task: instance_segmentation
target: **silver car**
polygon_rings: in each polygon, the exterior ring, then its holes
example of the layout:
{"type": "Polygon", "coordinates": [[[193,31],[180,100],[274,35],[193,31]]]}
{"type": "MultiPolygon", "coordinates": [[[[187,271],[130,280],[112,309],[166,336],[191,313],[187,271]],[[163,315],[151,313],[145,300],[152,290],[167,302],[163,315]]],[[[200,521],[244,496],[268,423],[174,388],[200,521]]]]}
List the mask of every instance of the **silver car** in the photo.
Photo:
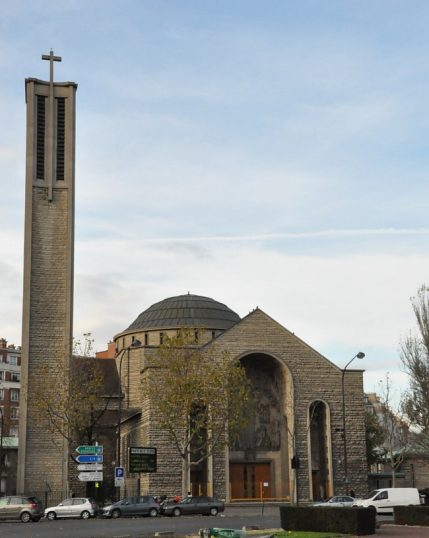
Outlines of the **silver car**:
{"type": "Polygon", "coordinates": [[[314,503],[313,506],[318,507],[345,507],[349,506],[349,507],[353,506],[355,500],[352,496],[334,496],[328,499],[327,501],[314,503]]]}
{"type": "Polygon", "coordinates": [[[37,522],[43,517],[43,504],[34,496],[15,495],[0,498],[0,520],[9,519],[19,519],[25,523],[32,521],[37,522]]]}
{"type": "Polygon", "coordinates": [[[45,516],[48,520],[52,521],[58,518],[77,518],[88,519],[97,515],[98,507],[94,500],[90,498],[69,498],[64,500],[56,506],[49,507],[45,509],[45,516]]]}

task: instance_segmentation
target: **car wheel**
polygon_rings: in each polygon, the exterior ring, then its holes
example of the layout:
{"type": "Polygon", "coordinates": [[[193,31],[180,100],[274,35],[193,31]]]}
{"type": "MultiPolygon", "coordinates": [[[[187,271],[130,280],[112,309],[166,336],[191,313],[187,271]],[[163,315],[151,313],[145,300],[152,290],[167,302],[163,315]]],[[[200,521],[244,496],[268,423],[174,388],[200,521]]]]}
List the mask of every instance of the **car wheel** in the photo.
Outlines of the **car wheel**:
{"type": "Polygon", "coordinates": [[[152,508],[151,510],[150,508],[149,515],[151,517],[157,517],[158,513],[158,510],[156,508],[152,508]]]}
{"type": "Polygon", "coordinates": [[[216,507],[212,507],[210,510],[210,515],[212,516],[216,516],[218,513],[218,509],[216,507]]]}
{"type": "Polygon", "coordinates": [[[121,515],[121,514],[120,510],[116,509],[112,511],[111,516],[111,517],[115,519],[120,517],[121,515]]]}
{"type": "Polygon", "coordinates": [[[373,505],[371,505],[367,508],[370,508],[372,512],[376,515],[377,515],[377,510],[375,506],[373,505]]]}
{"type": "Polygon", "coordinates": [[[172,513],[173,515],[173,516],[177,517],[181,515],[181,510],[178,508],[174,508],[172,513]]]}
{"type": "Polygon", "coordinates": [[[23,523],[27,523],[31,521],[31,514],[28,512],[23,512],[20,517],[20,518],[23,523]]]}
{"type": "Polygon", "coordinates": [[[90,512],[85,510],[81,514],[81,518],[85,520],[89,519],[91,517],[90,512]]]}
{"type": "Polygon", "coordinates": [[[46,516],[49,521],[52,521],[56,519],[56,513],[54,512],[48,512],[48,514],[46,516]]]}

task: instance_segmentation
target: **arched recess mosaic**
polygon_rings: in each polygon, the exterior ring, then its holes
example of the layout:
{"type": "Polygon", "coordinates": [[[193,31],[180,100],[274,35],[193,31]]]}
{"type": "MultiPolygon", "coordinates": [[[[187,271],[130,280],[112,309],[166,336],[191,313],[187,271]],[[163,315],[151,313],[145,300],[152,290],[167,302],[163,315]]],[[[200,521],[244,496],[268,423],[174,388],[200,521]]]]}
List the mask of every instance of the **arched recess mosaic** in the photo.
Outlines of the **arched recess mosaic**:
{"type": "Polygon", "coordinates": [[[314,400],[309,406],[308,412],[309,434],[309,450],[311,494],[313,500],[321,500],[333,495],[332,466],[332,453],[330,427],[330,410],[328,405],[323,400],[314,400]]]}
{"type": "Polygon", "coordinates": [[[236,444],[230,449],[229,460],[230,495],[232,499],[257,499],[264,498],[289,500],[291,495],[289,460],[292,454],[293,420],[293,385],[290,371],[284,363],[271,355],[259,352],[246,354],[240,360],[252,385],[252,401],[249,407],[249,422],[236,444]]]}

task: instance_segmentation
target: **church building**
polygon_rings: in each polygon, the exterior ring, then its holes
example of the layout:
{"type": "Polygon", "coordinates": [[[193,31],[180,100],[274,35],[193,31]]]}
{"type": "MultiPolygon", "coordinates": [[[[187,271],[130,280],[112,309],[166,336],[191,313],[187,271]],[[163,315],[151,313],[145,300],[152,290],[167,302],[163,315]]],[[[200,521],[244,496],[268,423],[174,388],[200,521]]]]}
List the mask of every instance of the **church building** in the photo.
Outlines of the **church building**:
{"type": "MultiPolygon", "coordinates": [[[[105,391],[110,399],[101,437],[105,440],[103,490],[114,491],[113,467],[125,467],[125,481],[119,485],[121,496],[134,494],[173,495],[181,492],[181,461],[156,419],[156,402],[142,389],[145,383],[151,383],[157,374],[149,362],[167,336],[175,336],[181,328],[199,330],[198,344],[212,350],[214,358],[226,352],[243,366],[252,386],[252,418],[238,442],[229,448],[215,451],[212,456],[191,471],[190,481],[193,494],[206,493],[226,500],[243,499],[311,500],[348,492],[352,488],[357,495],[366,493],[366,475],[363,376],[362,370],[342,370],[264,312],[258,308],[242,319],[227,306],[211,298],[188,294],[161,300],[141,313],[128,327],[114,337],[115,355],[112,359],[100,358],[106,381],[105,391]],[[128,457],[131,448],[157,449],[157,465],[155,472],[129,472],[128,457]]],[[[27,79],[25,83],[27,119],[26,184],[21,396],[17,491],[44,495],[56,491],[60,499],[70,494],[71,487],[84,488],[83,480],[76,482],[76,462],[72,460],[70,440],[59,432],[53,434],[46,427],[46,418],[34,404],[41,392],[51,407],[58,401],[67,401],[73,370],[77,363],[72,358],[73,311],[76,82],[54,82],[54,63],[62,60],[51,51],[41,59],[50,61],[50,80],[27,79]]]]}
{"type": "Polygon", "coordinates": [[[144,381],[151,382],[150,357],[168,336],[173,338],[182,327],[199,329],[199,346],[214,346],[214,355],[227,351],[232,358],[239,360],[251,382],[254,413],[239,442],[225,450],[218,450],[197,468],[191,470],[190,480],[193,494],[205,493],[229,500],[239,499],[316,500],[335,494],[347,494],[352,488],[358,496],[367,492],[367,475],[365,443],[363,376],[362,370],[342,370],[264,312],[257,308],[242,319],[227,306],[213,299],[187,293],[160,301],[141,313],[127,328],[115,336],[117,369],[121,376],[120,463],[127,469],[129,447],[154,447],[157,452],[157,472],[134,474],[127,474],[121,494],[136,492],[175,495],[181,491],[181,459],[156,421],[156,405],[142,389],[144,381]]]}

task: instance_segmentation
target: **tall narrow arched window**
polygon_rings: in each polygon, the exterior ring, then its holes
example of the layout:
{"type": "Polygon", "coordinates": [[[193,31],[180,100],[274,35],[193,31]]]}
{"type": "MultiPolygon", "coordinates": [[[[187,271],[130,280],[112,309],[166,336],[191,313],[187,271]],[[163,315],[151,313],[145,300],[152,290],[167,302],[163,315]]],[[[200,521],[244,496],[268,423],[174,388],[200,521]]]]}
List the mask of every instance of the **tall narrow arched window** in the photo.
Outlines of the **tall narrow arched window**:
{"type": "Polygon", "coordinates": [[[329,418],[329,408],[325,402],[318,400],[311,403],[309,407],[309,436],[311,473],[312,495],[313,500],[318,500],[325,499],[333,493],[332,489],[331,464],[331,448],[329,418]]]}

